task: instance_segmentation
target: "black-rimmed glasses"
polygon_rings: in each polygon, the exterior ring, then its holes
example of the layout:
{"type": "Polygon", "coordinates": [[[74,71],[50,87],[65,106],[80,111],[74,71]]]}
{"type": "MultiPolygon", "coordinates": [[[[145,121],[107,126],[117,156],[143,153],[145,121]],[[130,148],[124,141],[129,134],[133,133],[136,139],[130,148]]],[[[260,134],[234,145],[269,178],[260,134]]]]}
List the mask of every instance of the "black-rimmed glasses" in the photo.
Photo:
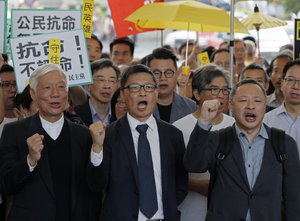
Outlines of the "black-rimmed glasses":
{"type": "Polygon", "coordinates": [[[219,88],[213,87],[215,88],[204,88],[199,90],[210,91],[212,95],[219,95],[219,94],[222,90],[223,95],[229,95],[230,91],[230,89],[228,88],[219,88]]]}
{"type": "Polygon", "coordinates": [[[157,77],[155,78],[161,78],[163,73],[165,77],[168,78],[172,78],[175,73],[176,72],[171,69],[167,69],[163,71],[157,70],[153,70],[153,74],[157,77]]]}
{"type": "Polygon", "coordinates": [[[122,88],[124,89],[128,89],[130,93],[131,92],[136,93],[136,92],[140,92],[141,88],[143,88],[145,92],[153,92],[157,87],[157,85],[149,83],[147,84],[142,85],[138,84],[131,84],[124,87],[122,88]]]}

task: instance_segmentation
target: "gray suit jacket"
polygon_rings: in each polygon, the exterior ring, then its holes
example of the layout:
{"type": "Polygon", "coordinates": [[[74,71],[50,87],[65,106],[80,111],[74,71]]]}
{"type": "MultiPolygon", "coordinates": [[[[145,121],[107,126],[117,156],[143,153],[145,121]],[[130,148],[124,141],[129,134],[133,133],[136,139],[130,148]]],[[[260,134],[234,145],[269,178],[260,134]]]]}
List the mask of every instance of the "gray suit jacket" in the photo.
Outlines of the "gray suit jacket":
{"type": "MultiPolygon", "coordinates": [[[[298,155],[297,144],[290,136],[286,135],[286,151],[287,159],[282,164],[278,161],[271,145],[271,140],[267,139],[265,143],[265,147],[262,165],[254,186],[251,191],[248,182],[242,152],[238,138],[234,129],[234,144],[228,156],[220,163],[211,194],[210,202],[208,206],[206,221],[240,221],[245,219],[248,210],[249,208],[252,221],[281,221],[281,216],[282,196],[286,213],[286,220],[293,221],[300,221],[300,175],[300,164],[298,155]]],[[[212,171],[216,163],[216,151],[219,145],[219,131],[205,131],[197,125],[191,135],[184,159],[184,165],[189,172],[204,172],[208,170],[212,171]]],[[[269,137],[270,137],[270,128],[266,126],[269,137]]]]}
{"type": "MultiPolygon", "coordinates": [[[[171,124],[177,120],[182,118],[189,114],[194,112],[197,108],[196,102],[188,98],[181,96],[176,93],[174,93],[173,98],[172,108],[171,111],[170,122],[171,124]]],[[[156,106],[153,113],[156,118],[160,119],[160,116],[159,111],[157,106],[156,106]]]]}

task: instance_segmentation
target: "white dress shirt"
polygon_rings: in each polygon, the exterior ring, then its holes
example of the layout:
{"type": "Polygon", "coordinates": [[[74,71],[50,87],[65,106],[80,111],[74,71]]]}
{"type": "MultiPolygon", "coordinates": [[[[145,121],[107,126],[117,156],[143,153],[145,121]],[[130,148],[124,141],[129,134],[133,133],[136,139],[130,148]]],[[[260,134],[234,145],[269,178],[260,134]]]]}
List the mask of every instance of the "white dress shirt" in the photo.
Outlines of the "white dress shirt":
{"type": "MultiPolygon", "coordinates": [[[[132,117],[128,112],[127,116],[133,139],[135,152],[137,157],[139,132],[136,130],[136,126],[143,124],[147,124],[148,125],[147,136],[150,146],[153,164],[155,182],[158,206],[158,210],[151,219],[164,219],[163,209],[162,196],[162,187],[161,182],[162,184],[161,175],[161,166],[160,147],[158,130],[157,125],[155,118],[154,118],[152,114],[145,122],[141,122],[132,117]]],[[[144,221],[148,220],[140,210],[138,216],[138,221],[144,221]]],[[[138,160],[138,157],[135,158],[138,160]]]]}

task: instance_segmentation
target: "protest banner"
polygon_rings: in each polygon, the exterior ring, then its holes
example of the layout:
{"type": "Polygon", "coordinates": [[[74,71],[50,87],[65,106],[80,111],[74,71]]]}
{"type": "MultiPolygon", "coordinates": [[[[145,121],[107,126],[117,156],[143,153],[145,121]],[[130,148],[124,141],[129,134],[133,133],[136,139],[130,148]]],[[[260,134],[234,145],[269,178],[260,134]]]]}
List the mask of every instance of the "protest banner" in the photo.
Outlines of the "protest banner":
{"type": "Polygon", "coordinates": [[[0,53],[6,53],[6,48],[7,26],[7,1],[5,0],[0,0],[0,53]]]}
{"type": "Polygon", "coordinates": [[[45,34],[49,33],[65,31],[76,30],[81,28],[81,10],[57,10],[45,9],[47,10],[39,9],[11,9],[11,27],[12,25],[11,35],[12,37],[29,36],[40,34],[45,34]]]}
{"type": "Polygon", "coordinates": [[[21,93],[28,83],[29,76],[37,67],[47,63],[49,63],[49,39],[60,39],[60,64],[62,68],[68,75],[69,87],[92,83],[92,78],[84,33],[81,29],[79,30],[75,30],[63,32],[30,36],[12,38],[10,39],[11,53],[15,71],[18,93],[21,93]]]}

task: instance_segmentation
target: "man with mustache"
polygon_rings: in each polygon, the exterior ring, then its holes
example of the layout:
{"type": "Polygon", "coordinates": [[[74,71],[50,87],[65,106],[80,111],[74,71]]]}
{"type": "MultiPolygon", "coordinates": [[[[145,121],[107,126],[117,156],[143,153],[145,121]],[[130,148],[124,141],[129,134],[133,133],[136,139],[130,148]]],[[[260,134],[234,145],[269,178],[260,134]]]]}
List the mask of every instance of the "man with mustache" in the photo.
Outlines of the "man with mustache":
{"type": "MultiPolygon", "coordinates": [[[[183,167],[182,161],[185,148],[183,138],[181,131],[166,122],[156,119],[153,115],[153,111],[155,107],[158,93],[156,78],[148,67],[141,65],[136,65],[128,68],[122,77],[121,82],[121,93],[127,106],[127,114],[107,127],[103,147],[103,159],[100,165],[102,172],[100,176],[102,182],[94,184],[105,191],[105,196],[100,221],[149,221],[179,221],[180,217],[177,207],[183,200],[187,192],[187,174],[183,167]]],[[[99,143],[103,143],[100,139],[99,143]]],[[[103,124],[99,122],[96,124],[103,124]]]]}
{"type": "Polygon", "coordinates": [[[281,89],[284,99],[282,104],[278,107],[265,115],[264,121],[267,125],[271,127],[275,127],[283,130],[297,141],[298,149],[300,152],[300,60],[296,59],[298,60],[291,61],[286,64],[283,70],[281,89]]]}
{"type": "Polygon", "coordinates": [[[91,64],[91,69],[94,83],[87,86],[88,90],[90,93],[90,97],[87,102],[74,108],[77,115],[78,114],[85,124],[86,126],[90,126],[94,122],[102,121],[106,125],[110,124],[111,112],[111,108],[110,104],[112,97],[114,93],[118,87],[120,72],[119,68],[112,63],[109,59],[101,59],[97,60],[91,64]]]}
{"type": "Polygon", "coordinates": [[[208,100],[203,103],[200,115],[190,138],[184,160],[184,165],[189,172],[204,172],[208,170],[214,173],[214,181],[211,185],[211,189],[208,200],[207,221],[234,221],[232,220],[247,221],[265,220],[272,221],[280,221],[282,214],[282,206],[285,210],[285,220],[299,220],[300,216],[299,208],[300,204],[300,179],[299,175],[300,171],[300,165],[297,145],[294,139],[287,135],[283,134],[285,152],[286,160],[280,162],[272,144],[272,139],[277,139],[271,135],[271,129],[262,123],[266,106],[266,95],[265,90],[261,84],[252,79],[246,79],[236,84],[232,90],[230,96],[230,107],[236,122],[233,126],[223,129],[223,131],[210,131],[211,127],[211,122],[217,114],[220,103],[218,100],[208,100]],[[230,151],[222,155],[222,152],[218,152],[219,148],[225,149],[226,146],[230,151]],[[231,132],[225,139],[221,139],[223,132],[231,132]]]}

